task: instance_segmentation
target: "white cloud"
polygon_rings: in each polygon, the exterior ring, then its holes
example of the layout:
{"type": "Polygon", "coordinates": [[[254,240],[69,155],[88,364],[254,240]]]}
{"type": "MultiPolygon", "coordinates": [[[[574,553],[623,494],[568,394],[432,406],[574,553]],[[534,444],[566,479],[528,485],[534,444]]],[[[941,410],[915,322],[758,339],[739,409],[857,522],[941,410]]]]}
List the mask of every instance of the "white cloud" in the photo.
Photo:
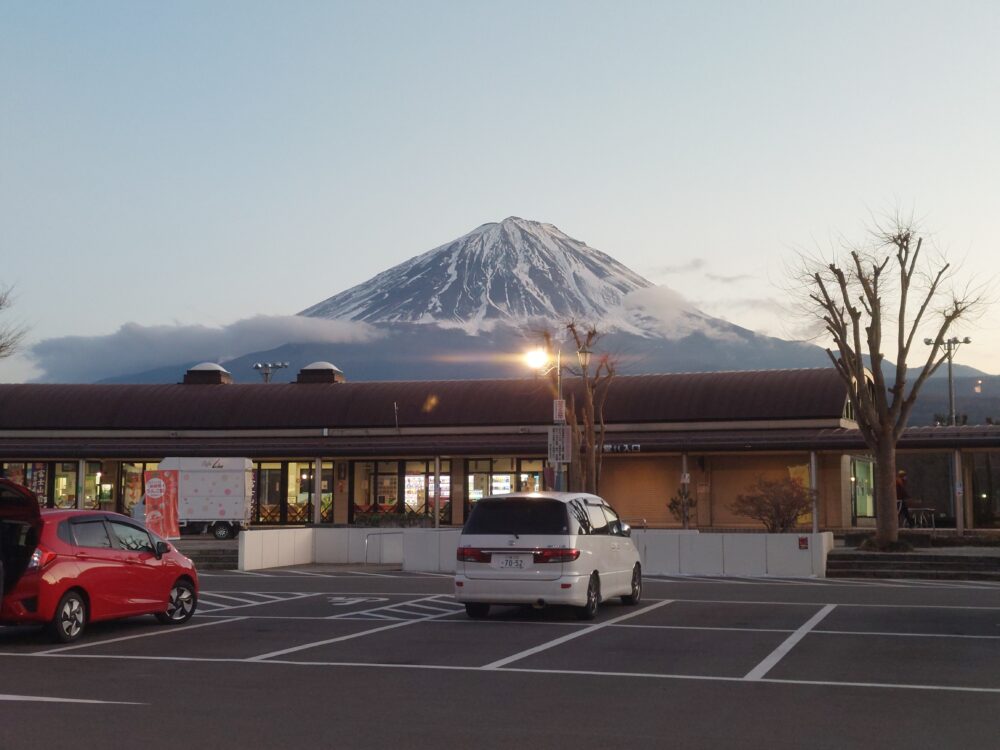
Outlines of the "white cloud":
{"type": "Polygon", "coordinates": [[[74,336],[46,339],[32,346],[26,353],[41,373],[36,380],[44,382],[92,382],[117,375],[138,372],[197,360],[222,362],[251,352],[270,349],[289,343],[349,343],[370,340],[380,335],[376,329],[365,323],[294,316],[266,316],[258,315],[221,327],[194,325],[141,326],[135,323],[125,323],[113,334],[98,336],[74,336]]]}
{"type": "Polygon", "coordinates": [[[696,332],[716,339],[733,339],[736,333],[729,329],[723,321],[718,321],[708,317],[679,293],[665,286],[655,286],[632,291],[624,297],[623,306],[628,317],[638,326],[669,339],[681,339],[696,332]]]}

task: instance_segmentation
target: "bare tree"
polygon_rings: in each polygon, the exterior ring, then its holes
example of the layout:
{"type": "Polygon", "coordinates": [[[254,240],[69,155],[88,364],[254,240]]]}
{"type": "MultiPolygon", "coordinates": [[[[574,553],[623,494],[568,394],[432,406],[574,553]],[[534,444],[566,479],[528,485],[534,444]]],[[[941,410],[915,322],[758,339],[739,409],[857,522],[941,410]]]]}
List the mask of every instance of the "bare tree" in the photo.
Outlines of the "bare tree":
{"type": "Polygon", "coordinates": [[[913,222],[897,218],[885,225],[874,225],[869,245],[848,247],[845,257],[828,262],[806,261],[807,309],[821,320],[834,345],[826,350],[846,387],[850,404],[864,440],[875,457],[877,524],[874,544],[882,550],[898,542],[898,521],[895,496],[896,448],[922,386],[945,360],[944,341],[954,325],[979,309],[984,300],[982,293],[954,288],[952,266],[942,258],[928,260],[913,222]],[[922,361],[915,379],[910,380],[908,362],[914,358],[922,361]],[[912,348],[923,341],[922,331],[932,342],[923,355],[912,348]],[[888,350],[895,360],[894,374],[883,350],[888,350]]]}
{"type": "MultiPolygon", "coordinates": [[[[0,360],[10,356],[16,351],[26,332],[25,328],[12,325],[0,325],[0,360]]],[[[0,312],[12,306],[12,289],[9,287],[0,287],[0,312]]]]}
{"type": "Polygon", "coordinates": [[[755,519],[763,523],[768,533],[784,533],[794,529],[800,517],[811,510],[815,491],[804,487],[799,481],[788,477],[775,480],[769,480],[759,475],[747,494],[741,494],[730,504],[730,508],[735,514],[755,519]]]}
{"type": "MultiPolygon", "coordinates": [[[[598,494],[606,429],[604,410],[611,382],[616,374],[616,359],[608,353],[594,354],[593,349],[602,335],[595,326],[584,326],[571,319],[563,326],[575,346],[579,368],[563,364],[562,369],[578,377],[578,381],[563,384],[566,398],[566,421],[570,428],[572,461],[569,466],[569,490],[598,494]]],[[[557,346],[551,331],[537,331],[549,353],[557,346]]],[[[550,381],[554,393],[562,374],[553,369],[550,373],[550,381]]]]}

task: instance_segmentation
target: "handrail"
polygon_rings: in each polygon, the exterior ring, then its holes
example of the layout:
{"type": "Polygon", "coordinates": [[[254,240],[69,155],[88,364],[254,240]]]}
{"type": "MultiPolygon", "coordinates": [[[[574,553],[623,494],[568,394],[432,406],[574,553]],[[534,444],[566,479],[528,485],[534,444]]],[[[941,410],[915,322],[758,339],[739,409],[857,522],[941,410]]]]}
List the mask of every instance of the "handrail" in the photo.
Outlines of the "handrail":
{"type": "MultiPolygon", "coordinates": [[[[364,539],[365,559],[364,564],[368,566],[368,555],[369,537],[375,535],[382,535],[403,534],[403,530],[395,530],[393,531],[374,531],[366,533],[364,539]]],[[[384,546],[380,545],[379,565],[383,564],[383,558],[384,546]]]]}

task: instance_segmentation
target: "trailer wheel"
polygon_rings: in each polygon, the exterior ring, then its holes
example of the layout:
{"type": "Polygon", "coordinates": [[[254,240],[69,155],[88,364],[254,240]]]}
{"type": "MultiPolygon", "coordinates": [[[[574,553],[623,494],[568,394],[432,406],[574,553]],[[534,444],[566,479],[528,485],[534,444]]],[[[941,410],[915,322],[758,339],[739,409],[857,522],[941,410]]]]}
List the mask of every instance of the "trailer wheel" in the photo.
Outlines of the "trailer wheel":
{"type": "Polygon", "coordinates": [[[216,539],[223,540],[231,538],[235,535],[231,525],[227,523],[220,522],[213,525],[212,531],[213,535],[216,539]]]}

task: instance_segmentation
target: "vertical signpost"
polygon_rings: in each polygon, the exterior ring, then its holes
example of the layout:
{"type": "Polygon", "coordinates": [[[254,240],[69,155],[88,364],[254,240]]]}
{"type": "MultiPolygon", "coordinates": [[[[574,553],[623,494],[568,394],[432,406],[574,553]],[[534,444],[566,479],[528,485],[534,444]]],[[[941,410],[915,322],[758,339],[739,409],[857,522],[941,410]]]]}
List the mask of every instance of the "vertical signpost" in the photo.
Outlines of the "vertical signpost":
{"type": "Polygon", "coordinates": [[[563,491],[563,464],[570,463],[571,443],[570,427],[566,424],[565,399],[558,398],[553,401],[553,420],[555,424],[549,427],[548,444],[548,462],[554,467],[555,475],[555,491],[563,491]]]}

